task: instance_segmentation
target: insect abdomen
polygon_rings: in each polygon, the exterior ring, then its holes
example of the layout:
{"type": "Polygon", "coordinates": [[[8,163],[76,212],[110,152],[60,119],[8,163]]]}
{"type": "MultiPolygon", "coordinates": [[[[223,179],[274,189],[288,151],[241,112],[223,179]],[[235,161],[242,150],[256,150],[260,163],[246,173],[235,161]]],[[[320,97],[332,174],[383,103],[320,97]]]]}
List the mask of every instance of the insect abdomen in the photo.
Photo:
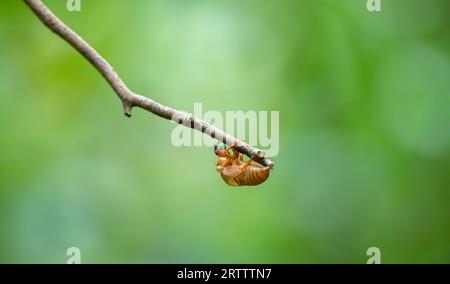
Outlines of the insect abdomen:
{"type": "Polygon", "coordinates": [[[265,181],[268,177],[269,176],[270,168],[268,167],[261,167],[253,165],[248,165],[243,175],[238,177],[236,180],[239,184],[240,185],[256,185],[260,184],[265,181]]]}

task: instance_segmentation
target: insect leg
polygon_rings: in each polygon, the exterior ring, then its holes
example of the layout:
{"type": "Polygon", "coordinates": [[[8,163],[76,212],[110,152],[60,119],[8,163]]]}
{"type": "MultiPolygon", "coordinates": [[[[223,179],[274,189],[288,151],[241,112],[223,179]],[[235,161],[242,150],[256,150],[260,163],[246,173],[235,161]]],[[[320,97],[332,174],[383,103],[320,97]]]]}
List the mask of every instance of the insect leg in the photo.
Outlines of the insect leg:
{"type": "Polygon", "coordinates": [[[227,148],[226,147],[226,151],[227,151],[231,150],[236,151],[237,143],[236,141],[235,143],[227,148]]]}
{"type": "Polygon", "coordinates": [[[237,150],[236,148],[237,144],[237,142],[236,142],[231,146],[230,146],[226,149],[227,151],[232,150],[233,153],[232,154],[233,158],[237,160],[239,159],[240,154],[237,150]]]}
{"type": "Polygon", "coordinates": [[[238,169],[246,171],[245,170],[245,168],[250,164],[252,160],[250,159],[246,161],[240,166],[240,168],[238,169]]]}

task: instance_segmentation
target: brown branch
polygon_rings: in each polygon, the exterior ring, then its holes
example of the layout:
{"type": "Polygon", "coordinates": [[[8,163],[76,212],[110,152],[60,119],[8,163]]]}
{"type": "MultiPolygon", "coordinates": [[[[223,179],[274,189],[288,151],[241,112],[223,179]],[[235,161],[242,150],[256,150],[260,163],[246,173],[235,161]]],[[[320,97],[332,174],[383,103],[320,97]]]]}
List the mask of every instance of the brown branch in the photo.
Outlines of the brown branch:
{"type": "Polygon", "coordinates": [[[273,162],[269,160],[264,152],[256,148],[197,118],[191,114],[186,112],[173,109],[154,101],[149,98],[139,95],[130,90],[110,64],[92,47],[81,37],[70,28],[54,14],[48,7],[43,4],[41,0],[24,0],[40,20],[51,30],[71,45],[78,51],[99,71],[116,93],[122,102],[125,116],[130,117],[132,108],[136,106],[146,110],[158,116],[178,123],[197,130],[207,134],[213,138],[230,146],[235,144],[238,151],[252,158],[257,162],[263,165],[273,167],[273,162]]]}

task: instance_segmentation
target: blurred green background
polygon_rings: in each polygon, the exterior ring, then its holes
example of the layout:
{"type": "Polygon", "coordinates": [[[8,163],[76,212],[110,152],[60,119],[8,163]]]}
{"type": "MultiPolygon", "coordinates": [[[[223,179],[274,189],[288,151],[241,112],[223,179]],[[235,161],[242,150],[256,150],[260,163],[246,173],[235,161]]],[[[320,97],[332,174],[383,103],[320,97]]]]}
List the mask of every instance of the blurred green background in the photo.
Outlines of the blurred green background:
{"type": "Polygon", "coordinates": [[[280,153],[272,159],[277,165],[267,182],[255,188],[233,188],[226,185],[215,170],[212,147],[174,147],[169,139],[174,125],[137,108],[131,120],[123,116],[120,101],[100,75],[75,51],[41,24],[22,1],[0,1],[0,263],[66,263],[66,248],[73,246],[80,247],[82,263],[366,263],[366,249],[372,246],[380,247],[382,263],[423,263],[450,262],[450,33],[449,0],[382,0],[382,13],[368,13],[365,0],[272,1],[168,1],[82,0],[82,12],[68,13],[65,0],[43,1],[61,18],[95,47],[116,69],[132,90],[175,108],[191,111],[195,102],[203,102],[203,110],[276,110],[280,112],[280,153]]]}

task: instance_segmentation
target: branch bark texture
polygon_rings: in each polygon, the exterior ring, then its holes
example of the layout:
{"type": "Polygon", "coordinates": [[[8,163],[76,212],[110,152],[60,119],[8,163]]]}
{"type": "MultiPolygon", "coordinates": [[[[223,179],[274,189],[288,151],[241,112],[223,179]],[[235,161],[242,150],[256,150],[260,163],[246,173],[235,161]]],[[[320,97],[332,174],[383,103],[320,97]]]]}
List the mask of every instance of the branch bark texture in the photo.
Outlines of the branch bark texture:
{"type": "Polygon", "coordinates": [[[158,116],[197,130],[207,134],[213,138],[229,146],[236,145],[237,150],[263,165],[273,167],[273,162],[269,160],[264,152],[240,140],[210,124],[197,118],[190,113],[174,109],[159,103],[147,97],[137,94],[129,89],[114,69],[93,47],[55,15],[41,0],[23,0],[41,21],[51,30],[67,42],[80,53],[99,71],[119,97],[123,105],[124,114],[129,117],[131,116],[133,107],[139,107],[148,111],[158,116]]]}

